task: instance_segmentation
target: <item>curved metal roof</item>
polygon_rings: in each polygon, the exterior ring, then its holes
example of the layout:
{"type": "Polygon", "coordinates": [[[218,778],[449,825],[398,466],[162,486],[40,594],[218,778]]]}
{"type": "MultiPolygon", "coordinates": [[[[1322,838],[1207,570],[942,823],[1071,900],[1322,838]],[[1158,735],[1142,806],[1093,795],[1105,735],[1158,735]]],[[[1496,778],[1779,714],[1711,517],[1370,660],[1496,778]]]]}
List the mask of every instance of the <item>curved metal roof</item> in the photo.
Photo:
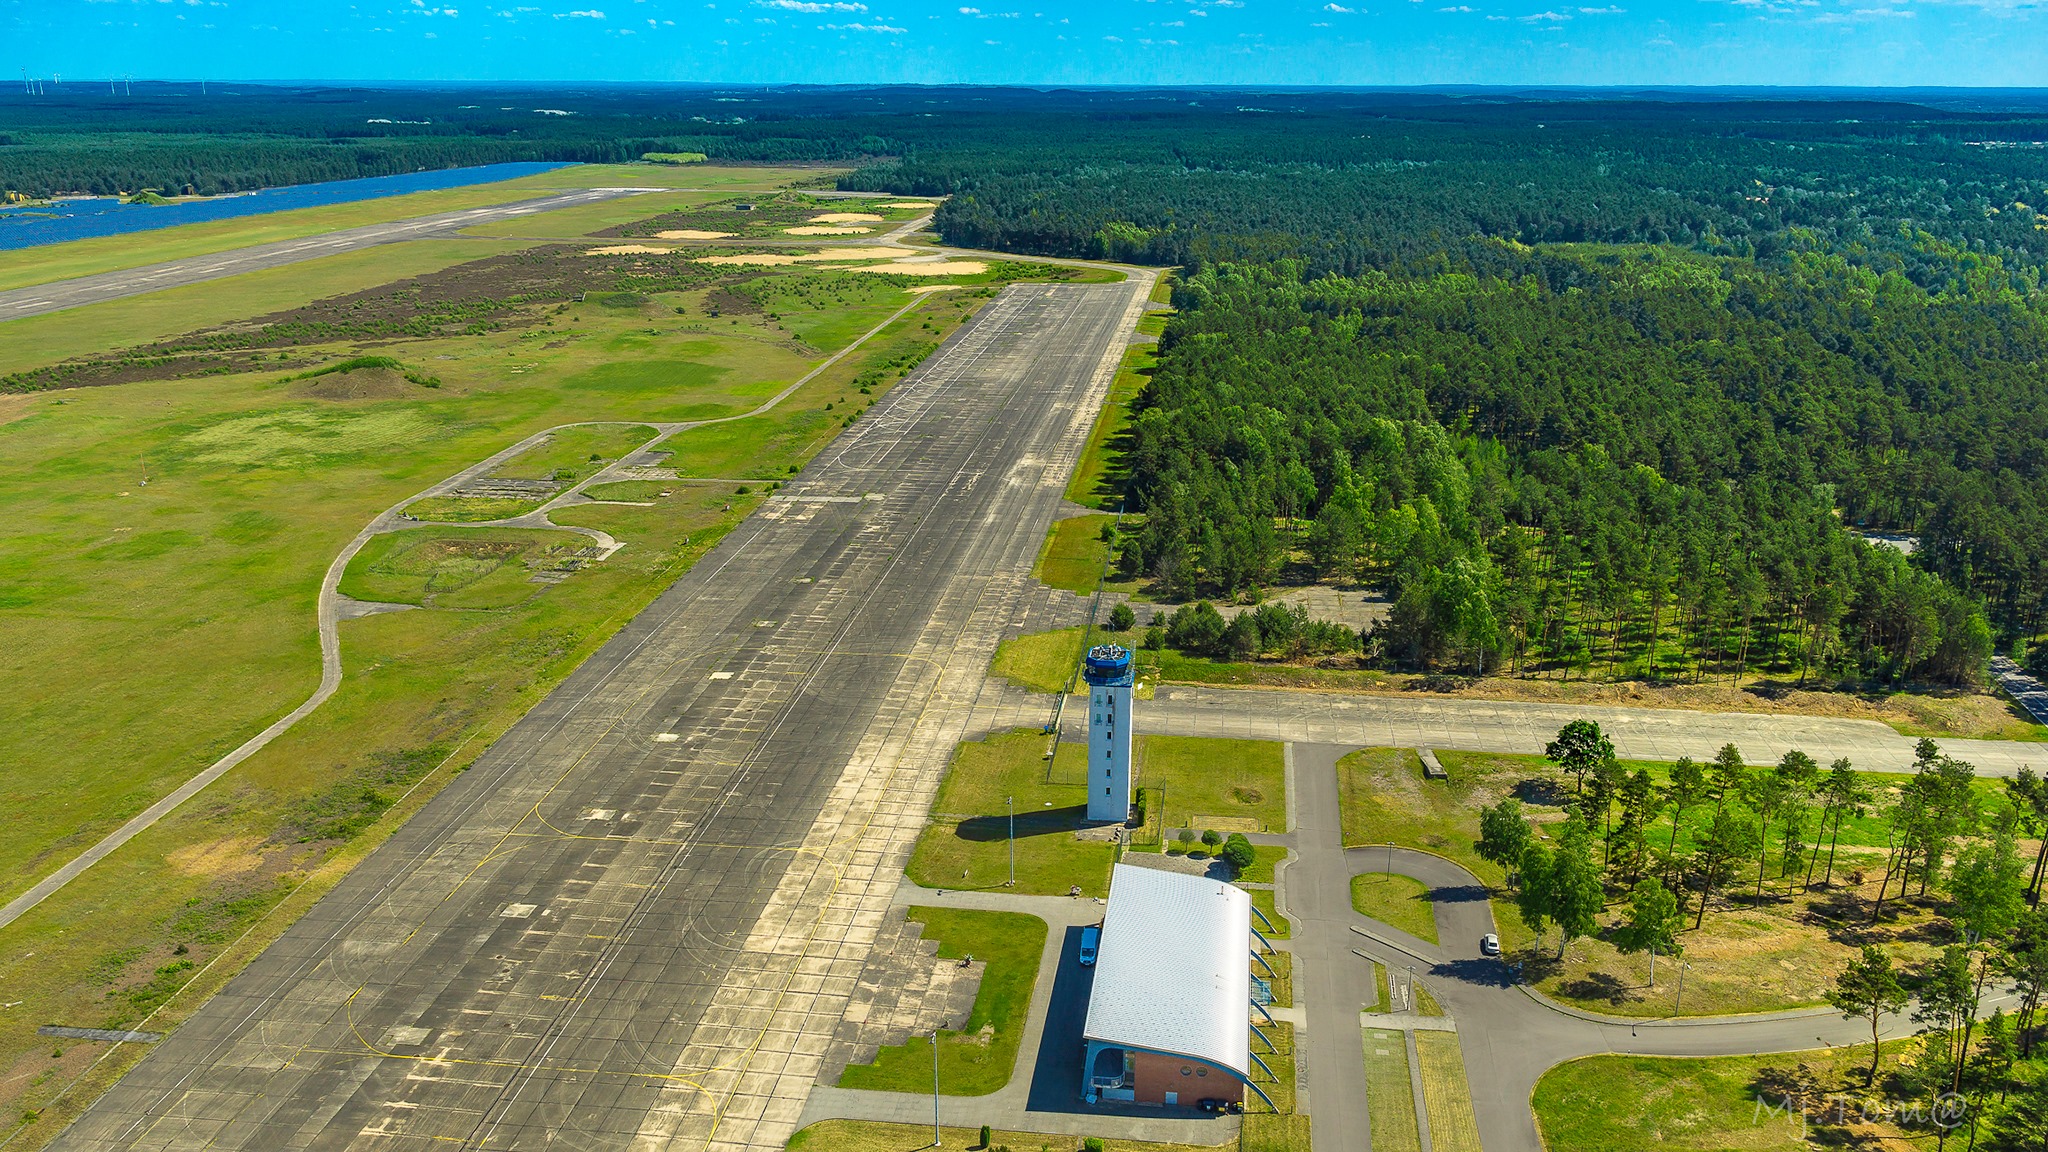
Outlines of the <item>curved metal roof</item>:
{"type": "Polygon", "coordinates": [[[1249,1078],[1250,896],[1242,889],[1214,879],[1119,863],[1114,869],[1083,1034],[1089,1040],[1197,1058],[1249,1078]]]}

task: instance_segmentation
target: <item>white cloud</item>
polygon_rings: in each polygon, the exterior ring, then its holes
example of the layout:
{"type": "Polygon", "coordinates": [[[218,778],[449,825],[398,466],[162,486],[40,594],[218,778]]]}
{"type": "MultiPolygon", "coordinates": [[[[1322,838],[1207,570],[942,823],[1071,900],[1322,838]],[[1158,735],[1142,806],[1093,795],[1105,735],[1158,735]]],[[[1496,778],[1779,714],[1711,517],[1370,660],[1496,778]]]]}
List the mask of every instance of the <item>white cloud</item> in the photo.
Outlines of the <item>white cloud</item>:
{"type": "Polygon", "coordinates": [[[1325,5],[1322,11],[1344,14],[1353,14],[1357,10],[1332,2],[1325,5]]]}
{"type": "Polygon", "coordinates": [[[847,24],[827,24],[822,27],[832,30],[894,34],[901,34],[907,32],[907,28],[879,24],[849,23],[847,24]]]}
{"type": "Polygon", "coordinates": [[[849,13],[864,13],[869,10],[867,4],[855,2],[815,2],[815,0],[756,0],[757,6],[815,14],[834,12],[849,13]]]}

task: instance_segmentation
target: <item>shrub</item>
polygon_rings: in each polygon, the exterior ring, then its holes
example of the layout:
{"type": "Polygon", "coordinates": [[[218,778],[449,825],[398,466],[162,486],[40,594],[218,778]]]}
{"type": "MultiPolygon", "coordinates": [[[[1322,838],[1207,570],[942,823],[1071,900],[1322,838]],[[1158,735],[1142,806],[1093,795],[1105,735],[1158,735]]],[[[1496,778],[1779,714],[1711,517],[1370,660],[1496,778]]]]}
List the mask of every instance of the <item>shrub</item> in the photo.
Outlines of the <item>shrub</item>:
{"type": "Polygon", "coordinates": [[[1083,1152],[1104,1152],[1105,1146],[1103,1140],[1097,1137],[1088,1137],[1083,1142],[1083,1152]]]}
{"type": "Polygon", "coordinates": [[[1196,838],[1196,832],[1191,828],[1181,828],[1176,832],[1175,836],[1178,842],[1182,844],[1190,844],[1194,842],[1196,838]]]}
{"type": "Polygon", "coordinates": [[[1211,848],[1215,848],[1223,842],[1222,835],[1213,829],[1206,829],[1201,834],[1201,840],[1204,845],[1211,848]]]}
{"type": "Polygon", "coordinates": [[[1109,618],[1109,624],[1111,629],[1118,632],[1126,632],[1135,627],[1136,621],[1134,613],[1127,603],[1118,603],[1112,609],[1109,618]]]}
{"type": "Polygon", "coordinates": [[[1249,840],[1241,833],[1232,833],[1225,842],[1219,855],[1235,872],[1240,874],[1250,867],[1256,857],[1256,850],[1249,840]]]}
{"type": "Polygon", "coordinates": [[[1166,630],[1157,625],[1147,627],[1143,637],[1143,645],[1146,649],[1156,651],[1163,649],[1166,645],[1166,630]]]}
{"type": "Polygon", "coordinates": [[[987,1149],[990,1147],[992,1134],[990,1125],[984,1124],[980,1126],[978,1148],[987,1149]]]}

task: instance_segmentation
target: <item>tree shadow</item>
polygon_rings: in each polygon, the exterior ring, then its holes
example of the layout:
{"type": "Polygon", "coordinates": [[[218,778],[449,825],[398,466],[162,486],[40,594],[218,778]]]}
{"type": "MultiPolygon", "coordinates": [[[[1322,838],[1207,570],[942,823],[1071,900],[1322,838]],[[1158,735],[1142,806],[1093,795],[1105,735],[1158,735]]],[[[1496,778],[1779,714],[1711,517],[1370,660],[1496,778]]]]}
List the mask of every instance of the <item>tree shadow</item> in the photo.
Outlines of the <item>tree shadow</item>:
{"type": "MultiPolygon", "coordinates": [[[[1018,813],[1015,818],[1015,835],[1020,839],[1039,836],[1070,835],[1087,824],[1085,805],[1074,805],[1061,808],[1041,809],[1018,813]]],[[[1011,823],[1007,813],[969,817],[958,822],[955,833],[960,839],[980,843],[1006,840],[1010,834],[1011,823]]]]}
{"type": "Polygon", "coordinates": [[[1451,885],[1434,888],[1426,896],[1433,901],[1448,903],[1460,903],[1483,902],[1490,898],[1489,890],[1485,886],[1476,884],[1451,885]]]}
{"type": "Polygon", "coordinates": [[[1439,963],[1427,970],[1431,976],[1454,980],[1469,985],[1485,987],[1509,987],[1513,983],[1509,966],[1498,959],[1484,958],[1472,958],[1439,963]]]}
{"type": "Polygon", "coordinates": [[[1514,798],[1527,806],[1563,807],[1569,803],[1573,794],[1562,779],[1543,777],[1528,777],[1517,782],[1512,794],[1514,798]]]}
{"type": "Polygon", "coordinates": [[[1638,988],[1607,972],[1593,972],[1561,983],[1558,987],[1558,993],[1569,999],[1583,1001],[1603,1001],[1611,1005],[1622,1005],[1640,998],[1638,988]]]}

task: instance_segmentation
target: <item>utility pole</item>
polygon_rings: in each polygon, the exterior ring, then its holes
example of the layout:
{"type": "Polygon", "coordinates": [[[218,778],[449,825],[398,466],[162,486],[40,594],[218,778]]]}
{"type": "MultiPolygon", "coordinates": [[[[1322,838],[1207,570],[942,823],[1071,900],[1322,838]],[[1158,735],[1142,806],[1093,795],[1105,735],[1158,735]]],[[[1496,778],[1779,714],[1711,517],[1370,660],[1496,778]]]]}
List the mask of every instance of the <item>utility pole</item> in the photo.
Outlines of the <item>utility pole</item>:
{"type": "Polygon", "coordinates": [[[932,1147],[937,1148],[942,1146],[940,1129],[939,1066],[938,1054],[939,1030],[935,1026],[931,1039],[931,1044],[933,1059],[933,1138],[932,1147]]]}

